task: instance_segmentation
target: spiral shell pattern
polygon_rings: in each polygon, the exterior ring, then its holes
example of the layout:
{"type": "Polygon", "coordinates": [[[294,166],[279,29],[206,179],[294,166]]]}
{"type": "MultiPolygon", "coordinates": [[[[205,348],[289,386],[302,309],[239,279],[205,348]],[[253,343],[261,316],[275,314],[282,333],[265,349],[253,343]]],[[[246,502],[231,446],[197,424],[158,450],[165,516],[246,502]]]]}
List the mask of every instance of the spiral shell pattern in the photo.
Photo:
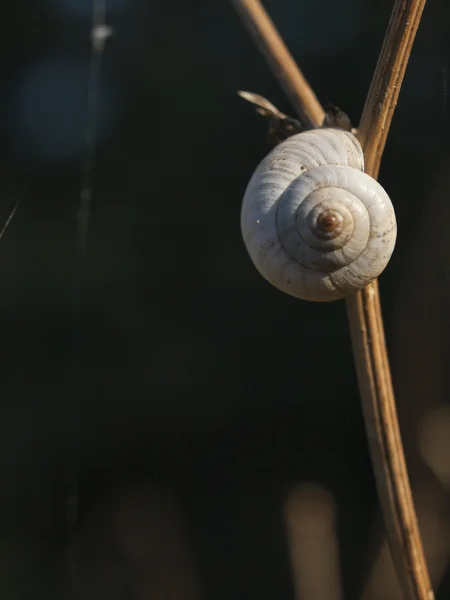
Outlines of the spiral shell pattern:
{"type": "Polygon", "coordinates": [[[352,133],[338,129],[317,129],[292,136],[272,150],[256,169],[246,189],[241,210],[241,229],[247,251],[260,274],[277,288],[300,299],[325,302],[343,298],[363,288],[382,273],[391,257],[396,241],[396,219],[391,201],[380,184],[364,172],[364,159],[361,145],[352,133]]]}

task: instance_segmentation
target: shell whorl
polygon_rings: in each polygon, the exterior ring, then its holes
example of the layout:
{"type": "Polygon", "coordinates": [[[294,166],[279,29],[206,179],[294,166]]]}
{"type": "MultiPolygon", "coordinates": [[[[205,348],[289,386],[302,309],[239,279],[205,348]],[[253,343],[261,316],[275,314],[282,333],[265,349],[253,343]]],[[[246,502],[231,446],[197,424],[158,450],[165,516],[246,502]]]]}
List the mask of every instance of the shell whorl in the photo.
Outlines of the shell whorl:
{"type": "Polygon", "coordinates": [[[396,220],[392,203],[381,185],[364,172],[364,159],[362,149],[356,137],[349,132],[337,129],[317,129],[292,136],[273,149],[258,166],[249,182],[244,196],[241,213],[241,229],[245,245],[254,265],[263,277],[279,289],[300,299],[325,302],[343,298],[361,289],[382,273],[391,256],[396,242],[396,220]]]}

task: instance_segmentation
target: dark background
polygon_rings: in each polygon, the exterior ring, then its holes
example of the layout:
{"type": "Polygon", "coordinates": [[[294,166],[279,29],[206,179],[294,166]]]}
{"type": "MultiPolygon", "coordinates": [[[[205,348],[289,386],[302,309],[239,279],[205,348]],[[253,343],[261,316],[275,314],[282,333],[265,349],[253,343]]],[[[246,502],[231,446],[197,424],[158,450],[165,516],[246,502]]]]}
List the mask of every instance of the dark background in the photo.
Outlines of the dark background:
{"type": "MultiPolygon", "coordinates": [[[[98,87],[97,149],[94,167],[87,270],[79,304],[77,300],[77,220],[88,117],[91,0],[7,1],[0,24],[1,58],[0,218],[3,224],[17,201],[20,207],[0,243],[1,387],[0,450],[1,480],[0,593],[5,600],[52,597],[172,598],[151,568],[157,557],[150,553],[142,585],[133,574],[123,589],[111,582],[126,567],[108,568],[101,542],[113,525],[96,526],[112,502],[148,525],[149,544],[155,543],[154,527],[161,526],[161,539],[178,537],[170,532],[171,516],[151,519],[171,505],[188,532],[187,555],[193,556],[203,599],[399,599],[388,560],[377,581],[389,587],[371,596],[366,587],[383,538],[351,354],[344,301],[325,305],[300,302],[270,287],[253,268],[240,236],[239,217],[242,193],[253,170],[267,151],[267,122],[235,94],[240,88],[264,95],[286,114],[294,113],[228,1],[107,0],[107,22],[112,28],[95,82],[98,87]],[[306,490],[306,498],[326,498],[335,514],[343,595],[308,595],[295,587],[284,521],[284,504],[293,489],[306,490]],[[119,489],[153,490],[149,501],[113,497],[119,489]],[[67,583],[67,566],[84,562],[90,567],[78,574],[67,583]],[[83,538],[97,550],[66,555],[83,538]],[[80,514],[71,517],[70,504],[77,500],[80,514]]],[[[450,524],[448,489],[450,425],[442,416],[448,401],[447,359],[448,351],[450,147],[450,4],[437,0],[426,6],[389,137],[379,179],[395,204],[399,226],[397,249],[380,281],[385,323],[407,459],[430,567],[439,598],[449,598],[450,524]],[[446,424],[421,440],[422,423],[446,424]],[[426,453],[432,439],[439,448],[426,453]]],[[[322,103],[337,103],[357,125],[392,8],[392,1],[361,0],[270,1],[264,4],[322,103]]],[[[178,578],[170,549],[166,558],[167,581],[178,578]]],[[[190,598],[187,584],[173,598],[190,598]]]]}

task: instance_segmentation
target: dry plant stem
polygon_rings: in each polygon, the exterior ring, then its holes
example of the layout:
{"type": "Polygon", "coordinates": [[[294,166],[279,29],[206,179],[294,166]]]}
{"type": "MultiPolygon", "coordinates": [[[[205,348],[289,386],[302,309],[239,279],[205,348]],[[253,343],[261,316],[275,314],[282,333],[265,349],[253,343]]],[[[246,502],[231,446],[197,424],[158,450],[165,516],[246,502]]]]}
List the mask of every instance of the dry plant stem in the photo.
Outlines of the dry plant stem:
{"type": "MultiPolygon", "coordinates": [[[[369,445],[394,564],[405,598],[413,600],[432,600],[434,596],[431,586],[409,483],[399,427],[382,319],[378,283],[374,281],[355,296],[347,300],[347,309],[357,372],[369,445]]],[[[412,46],[426,0],[397,0],[395,4],[357,133],[365,153],[365,169],[368,174],[377,178],[382,155],[412,46]]]]}
{"type": "Polygon", "coordinates": [[[300,120],[305,128],[313,128],[321,125],[325,117],[325,113],[316,96],[298,67],[273,23],[259,0],[231,0],[242,20],[258,46],[294,107],[300,120]]]}
{"type": "Polygon", "coordinates": [[[434,597],[427,568],[404,457],[385,342],[378,287],[378,283],[374,281],[362,291],[347,300],[347,309],[356,368],[361,396],[366,429],[379,497],[382,506],[387,535],[395,569],[405,600],[433,600],[434,597]]]}
{"type": "MultiPolygon", "coordinates": [[[[355,362],[371,456],[395,568],[406,600],[433,600],[434,596],[429,578],[407,473],[398,422],[381,312],[378,284],[374,282],[346,302],[355,362]]],[[[383,151],[411,49],[426,0],[396,0],[383,46],[365,105],[358,134],[365,152],[366,170],[373,177],[377,177],[383,151]]],[[[292,101],[299,115],[308,114],[312,126],[321,126],[324,112],[307,82],[299,70],[258,0],[232,0],[247,27],[254,37],[292,101]]]]}
{"type": "Polygon", "coordinates": [[[365,158],[365,171],[373,177],[377,177],[381,160],[390,126],[414,40],[420,21],[426,0],[396,0],[364,108],[358,131],[358,136],[364,150],[365,158]]]}

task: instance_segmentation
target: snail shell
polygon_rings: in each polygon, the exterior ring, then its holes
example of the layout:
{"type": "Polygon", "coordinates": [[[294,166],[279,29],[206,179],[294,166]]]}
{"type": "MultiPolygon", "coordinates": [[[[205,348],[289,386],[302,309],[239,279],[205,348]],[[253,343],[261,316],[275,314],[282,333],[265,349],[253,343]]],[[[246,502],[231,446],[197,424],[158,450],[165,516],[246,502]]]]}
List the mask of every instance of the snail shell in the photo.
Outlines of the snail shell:
{"type": "Polygon", "coordinates": [[[364,158],[361,146],[352,133],[338,129],[316,129],[292,136],[274,148],[258,166],[248,184],[243,201],[241,215],[241,229],[246,248],[255,266],[262,276],[277,288],[300,299],[324,302],[343,298],[363,288],[382,273],[391,257],[396,241],[396,219],[391,201],[380,184],[364,172],[364,158]]]}

